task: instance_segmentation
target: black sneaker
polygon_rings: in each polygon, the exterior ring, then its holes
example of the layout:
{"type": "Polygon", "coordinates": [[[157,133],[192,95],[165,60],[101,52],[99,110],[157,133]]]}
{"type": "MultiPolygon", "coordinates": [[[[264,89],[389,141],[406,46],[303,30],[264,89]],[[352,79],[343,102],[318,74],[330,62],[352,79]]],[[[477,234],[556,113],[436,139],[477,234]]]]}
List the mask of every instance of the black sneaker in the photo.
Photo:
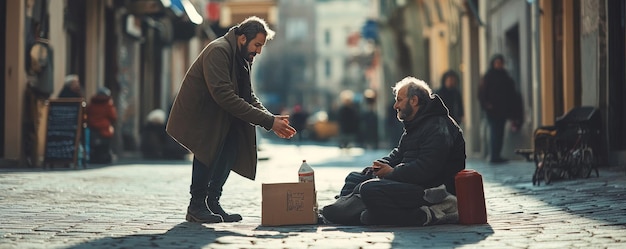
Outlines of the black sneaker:
{"type": "Polygon", "coordinates": [[[224,211],[219,202],[220,201],[214,200],[210,200],[212,201],[207,201],[207,205],[209,209],[209,211],[216,215],[217,215],[221,216],[224,222],[237,222],[242,220],[242,216],[238,214],[229,214],[224,211]]]}
{"type": "Polygon", "coordinates": [[[186,216],[186,220],[189,222],[204,223],[218,223],[223,222],[223,218],[221,216],[213,214],[206,206],[202,205],[198,205],[190,204],[188,207],[186,216]]]}
{"type": "Polygon", "coordinates": [[[360,220],[362,224],[367,225],[375,225],[373,220],[368,210],[366,209],[361,213],[360,218],[360,220]]]}

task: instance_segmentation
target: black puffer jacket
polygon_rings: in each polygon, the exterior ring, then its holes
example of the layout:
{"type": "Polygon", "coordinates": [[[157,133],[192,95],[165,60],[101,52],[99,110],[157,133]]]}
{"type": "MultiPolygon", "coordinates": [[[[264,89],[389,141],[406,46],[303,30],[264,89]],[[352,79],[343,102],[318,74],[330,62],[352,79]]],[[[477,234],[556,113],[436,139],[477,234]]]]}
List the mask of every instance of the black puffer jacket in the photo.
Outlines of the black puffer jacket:
{"type": "Polygon", "coordinates": [[[398,146],[382,159],[395,169],[384,178],[391,180],[419,185],[425,188],[437,187],[442,184],[446,185],[448,192],[455,194],[454,178],[457,173],[465,168],[465,143],[461,129],[449,117],[448,112],[439,96],[435,96],[426,106],[420,107],[415,119],[404,122],[405,129],[398,146]]]}

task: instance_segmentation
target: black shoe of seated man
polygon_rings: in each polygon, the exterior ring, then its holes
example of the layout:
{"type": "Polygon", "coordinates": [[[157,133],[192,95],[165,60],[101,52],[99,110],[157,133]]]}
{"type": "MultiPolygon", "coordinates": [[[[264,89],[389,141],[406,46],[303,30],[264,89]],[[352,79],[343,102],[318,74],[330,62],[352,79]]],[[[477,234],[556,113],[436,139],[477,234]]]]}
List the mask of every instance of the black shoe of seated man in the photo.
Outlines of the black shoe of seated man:
{"type": "Polygon", "coordinates": [[[237,222],[242,220],[242,216],[238,214],[229,214],[224,211],[220,204],[218,200],[212,199],[211,201],[210,197],[207,201],[207,205],[210,211],[214,214],[221,216],[224,222],[237,222]]]}
{"type": "Polygon", "coordinates": [[[371,216],[370,212],[366,209],[361,213],[360,217],[360,221],[365,225],[380,225],[381,223],[381,222],[374,219],[375,218],[371,216]]]}
{"type": "Polygon", "coordinates": [[[212,213],[207,207],[205,202],[203,200],[199,201],[191,201],[189,205],[187,210],[186,219],[188,222],[205,223],[218,223],[223,222],[223,218],[220,216],[212,213]]]}

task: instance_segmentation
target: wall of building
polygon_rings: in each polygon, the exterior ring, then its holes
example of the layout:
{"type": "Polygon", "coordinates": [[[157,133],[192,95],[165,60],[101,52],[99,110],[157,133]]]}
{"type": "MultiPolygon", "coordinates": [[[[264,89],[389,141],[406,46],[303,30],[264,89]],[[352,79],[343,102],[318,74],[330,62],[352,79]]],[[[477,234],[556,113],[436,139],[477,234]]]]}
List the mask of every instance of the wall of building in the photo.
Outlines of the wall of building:
{"type": "Polygon", "coordinates": [[[582,1],[581,6],[581,34],[580,39],[581,67],[585,69],[581,71],[582,85],[581,104],[584,105],[599,106],[601,101],[600,98],[600,85],[598,81],[600,72],[600,63],[598,56],[601,52],[600,47],[600,39],[603,39],[600,35],[600,11],[598,4],[599,1],[582,1]]]}
{"type": "Polygon", "coordinates": [[[86,65],[85,74],[85,96],[88,99],[96,93],[98,86],[105,86],[104,77],[104,61],[106,56],[105,49],[105,27],[106,23],[104,17],[105,1],[88,1],[86,7],[86,14],[87,18],[86,23],[86,32],[87,32],[85,56],[86,65]]]}
{"type": "Polygon", "coordinates": [[[333,93],[337,93],[343,89],[342,82],[346,76],[346,58],[350,55],[346,47],[347,40],[348,36],[354,33],[360,33],[361,29],[365,22],[366,18],[368,5],[361,1],[349,1],[335,2],[331,1],[325,2],[318,2],[316,6],[316,16],[317,24],[315,32],[316,36],[316,52],[318,57],[316,78],[321,87],[329,90],[333,93]],[[327,63],[330,63],[330,75],[326,75],[326,71],[327,63]],[[329,37],[328,44],[326,38],[328,33],[329,37]]]}
{"type": "Polygon", "coordinates": [[[24,51],[25,51],[24,27],[25,13],[25,0],[19,1],[6,1],[6,33],[6,37],[13,37],[14,39],[6,39],[5,50],[5,96],[3,96],[5,103],[5,113],[6,117],[11,117],[5,119],[5,129],[4,150],[4,158],[9,160],[20,161],[23,159],[22,141],[22,125],[24,96],[24,92],[26,88],[25,61],[24,51]]]}
{"type": "Polygon", "coordinates": [[[478,91],[477,85],[479,84],[481,75],[480,67],[479,34],[480,24],[477,17],[471,14],[468,9],[461,17],[461,29],[460,44],[462,53],[461,64],[459,72],[462,79],[461,85],[465,116],[462,125],[466,142],[466,154],[470,157],[482,156],[483,152],[483,140],[481,140],[481,109],[479,105],[475,104],[477,99],[478,91]]]}
{"type": "MultiPolygon", "coordinates": [[[[64,83],[64,79],[67,71],[66,67],[67,43],[67,34],[64,28],[64,15],[50,14],[50,43],[56,45],[53,47],[54,51],[54,65],[55,69],[54,74],[54,90],[53,96],[56,97],[63,87],[64,83]]],[[[49,9],[49,13],[64,13],[64,9],[66,5],[66,1],[59,1],[60,4],[50,4],[49,9]]]]}

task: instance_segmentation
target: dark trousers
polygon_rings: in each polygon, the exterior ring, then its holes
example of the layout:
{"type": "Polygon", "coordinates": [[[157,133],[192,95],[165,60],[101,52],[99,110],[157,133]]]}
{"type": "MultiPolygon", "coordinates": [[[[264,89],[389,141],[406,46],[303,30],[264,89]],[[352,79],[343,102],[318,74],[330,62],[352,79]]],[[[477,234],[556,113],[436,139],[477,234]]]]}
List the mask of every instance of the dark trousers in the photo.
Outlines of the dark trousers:
{"type": "Polygon", "coordinates": [[[237,156],[237,143],[236,134],[232,128],[228,134],[224,143],[221,147],[216,159],[212,164],[208,166],[201,162],[194,156],[192,167],[192,180],[190,188],[191,199],[198,198],[204,199],[208,195],[210,198],[219,199],[222,193],[223,187],[228,177],[233,164],[234,164],[237,156]]]}
{"type": "Polygon", "coordinates": [[[359,194],[366,208],[376,224],[401,225],[422,225],[426,219],[425,214],[419,207],[433,205],[424,200],[424,188],[417,185],[384,179],[375,178],[370,174],[362,174],[358,172],[352,172],[346,178],[345,184],[341,191],[342,197],[351,193],[359,194]]]}
{"type": "Polygon", "coordinates": [[[424,188],[417,185],[376,178],[364,182],[354,190],[359,192],[364,203],[371,217],[375,218],[374,224],[403,225],[423,225],[426,220],[426,213],[419,208],[423,206],[429,206],[433,204],[424,200],[424,188]]]}
{"type": "Polygon", "coordinates": [[[506,122],[506,118],[489,116],[487,117],[488,121],[490,130],[490,160],[497,160],[501,158],[500,156],[503,145],[504,133],[504,129],[506,122]]]}
{"type": "Polygon", "coordinates": [[[107,138],[103,137],[99,134],[97,130],[90,130],[90,163],[112,163],[111,138],[107,138]]]}

